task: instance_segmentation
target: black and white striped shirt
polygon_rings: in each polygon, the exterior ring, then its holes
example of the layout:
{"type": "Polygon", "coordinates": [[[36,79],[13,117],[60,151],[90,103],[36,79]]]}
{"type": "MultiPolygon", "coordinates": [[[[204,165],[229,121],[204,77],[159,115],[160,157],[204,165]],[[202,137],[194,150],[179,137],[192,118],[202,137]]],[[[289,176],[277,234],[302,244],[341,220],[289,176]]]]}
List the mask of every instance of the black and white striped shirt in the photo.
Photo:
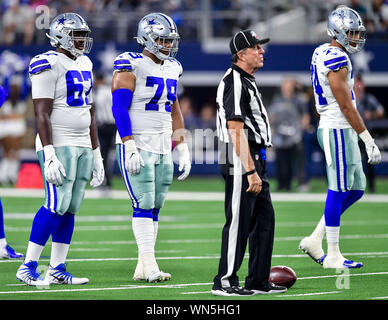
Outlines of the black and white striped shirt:
{"type": "Polygon", "coordinates": [[[233,63],[223,77],[218,87],[216,100],[217,104],[217,131],[219,139],[225,143],[231,142],[228,133],[227,120],[241,120],[244,124],[244,129],[246,129],[248,134],[248,141],[267,147],[271,147],[271,133],[268,115],[261,99],[261,95],[258,90],[254,76],[249,74],[233,63]]]}

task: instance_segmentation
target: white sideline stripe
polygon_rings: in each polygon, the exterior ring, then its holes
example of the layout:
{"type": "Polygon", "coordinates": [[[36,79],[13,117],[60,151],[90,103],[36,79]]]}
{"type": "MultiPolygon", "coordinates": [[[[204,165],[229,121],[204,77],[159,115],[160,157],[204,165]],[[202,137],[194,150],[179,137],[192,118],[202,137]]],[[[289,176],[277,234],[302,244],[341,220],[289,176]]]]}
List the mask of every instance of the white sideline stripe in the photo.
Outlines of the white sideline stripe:
{"type": "MultiPolygon", "coordinates": [[[[70,244],[75,245],[91,245],[89,244],[98,245],[132,245],[136,244],[136,240],[125,240],[121,241],[74,241],[70,244]]],[[[168,240],[164,240],[160,239],[157,243],[172,244],[180,244],[184,243],[188,244],[205,243],[220,243],[222,239],[202,239],[168,240]]],[[[350,239],[354,240],[361,239],[383,239],[388,238],[388,234],[368,234],[366,235],[341,235],[341,239],[350,239]]],[[[275,237],[273,241],[297,241],[301,240],[304,236],[296,236],[292,237],[275,237]]]]}
{"type": "Polygon", "coordinates": [[[197,292],[183,292],[180,294],[186,294],[184,295],[193,294],[202,294],[207,293],[207,294],[212,292],[210,291],[199,291],[197,292]]]}
{"type": "Polygon", "coordinates": [[[384,296],[386,297],[374,297],[368,299],[381,300],[388,299],[388,296],[384,296]]]}
{"type": "Polygon", "coordinates": [[[282,295],[278,295],[275,297],[294,297],[309,296],[320,295],[335,294],[343,292],[344,291],[332,291],[330,292],[318,292],[312,293],[298,294],[282,295]]]}
{"type": "MultiPolygon", "coordinates": [[[[196,229],[220,229],[225,225],[222,223],[204,223],[186,224],[182,223],[168,224],[164,223],[164,222],[173,220],[173,218],[167,216],[167,219],[161,219],[161,223],[159,224],[159,228],[165,230],[173,230],[196,229]]],[[[103,225],[95,226],[87,226],[77,225],[74,230],[81,231],[118,231],[123,230],[123,231],[132,229],[129,222],[128,224],[112,225],[107,226],[103,225]]],[[[388,225],[388,220],[358,220],[356,221],[345,221],[341,222],[341,226],[359,226],[388,225]]],[[[278,222],[275,227],[285,227],[289,228],[296,227],[298,228],[303,227],[316,227],[316,221],[301,221],[297,222],[278,222]]],[[[5,227],[6,231],[11,232],[27,232],[31,230],[31,227],[15,227],[7,225],[5,227]]],[[[90,222],[91,218],[87,220],[90,222]]]]}
{"type": "MultiPolygon", "coordinates": [[[[0,294],[19,294],[44,293],[73,292],[96,291],[101,291],[124,290],[134,289],[157,288],[183,288],[193,286],[206,286],[214,284],[212,283],[190,283],[188,284],[184,284],[162,285],[120,285],[120,287],[103,288],[69,289],[55,290],[47,289],[43,290],[15,291],[4,291],[0,292],[0,294]]],[[[315,279],[322,278],[333,277],[337,277],[340,275],[336,274],[336,275],[299,278],[297,279],[300,280],[315,279]]],[[[387,274],[388,272],[380,272],[378,273],[351,274],[348,276],[355,276],[376,275],[387,274]]],[[[304,295],[325,294],[337,292],[335,291],[332,292],[315,293],[299,294],[300,296],[304,295]]],[[[283,297],[288,296],[286,295],[278,295],[278,297],[283,297]]],[[[289,296],[297,296],[299,295],[287,295],[289,296]]]]}
{"type": "MultiPolygon", "coordinates": [[[[126,222],[131,223],[132,218],[128,212],[128,215],[117,215],[95,216],[77,215],[77,223],[80,222],[126,222]]],[[[22,213],[18,212],[16,213],[12,212],[4,213],[4,217],[8,220],[32,220],[37,213],[22,213]]],[[[159,216],[159,222],[171,222],[184,221],[185,217],[170,216],[166,215],[159,216]]]]}
{"type": "MultiPolygon", "coordinates": [[[[162,223],[158,225],[160,230],[175,230],[198,229],[217,229],[221,230],[224,225],[223,223],[215,223],[203,224],[199,223],[195,224],[166,224],[162,223]]],[[[131,226],[128,222],[128,225],[111,225],[107,226],[103,225],[95,226],[88,226],[76,225],[74,229],[78,232],[87,231],[122,231],[131,230],[131,226]]],[[[375,226],[388,225],[388,220],[376,220],[372,221],[364,220],[357,221],[345,221],[341,222],[341,226],[375,226]]],[[[305,222],[277,222],[276,227],[298,228],[303,227],[315,227],[317,222],[305,222]]],[[[5,229],[8,232],[27,232],[31,231],[31,227],[14,227],[6,224],[5,229]]]]}
{"type": "MultiPolygon", "coordinates": [[[[224,192],[174,192],[172,191],[167,194],[166,200],[179,201],[224,201],[224,192]]],[[[275,192],[270,194],[273,201],[298,202],[325,202],[327,194],[321,193],[277,193],[275,192]]],[[[0,188],[0,196],[9,197],[23,197],[44,198],[44,189],[27,189],[5,188],[0,188]]],[[[127,191],[111,191],[105,194],[97,190],[86,190],[85,194],[85,198],[90,199],[99,199],[103,198],[120,199],[125,199],[129,201],[129,197],[127,191]]],[[[365,194],[358,202],[363,202],[384,203],[388,202],[388,195],[380,194],[365,194]]]]}
{"type": "MultiPolygon", "coordinates": [[[[132,258],[90,258],[78,259],[80,258],[68,259],[65,261],[69,262],[97,262],[120,261],[137,261],[139,257],[134,257],[132,258]]],[[[218,259],[221,257],[217,254],[212,255],[202,256],[188,256],[166,257],[157,257],[158,260],[199,260],[218,259]]],[[[370,258],[379,257],[384,257],[388,256],[388,252],[353,252],[351,253],[343,253],[344,256],[366,256],[370,258]]],[[[308,257],[304,254],[294,254],[290,255],[280,254],[276,254],[271,257],[274,258],[304,258],[308,257]]],[[[20,263],[20,259],[10,259],[8,260],[0,260],[0,263],[9,263],[16,262],[20,263]]],[[[48,261],[48,259],[41,259],[41,261],[48,261]]],[[[246,253],[245,258],[247,258],[250,256],[246,253]]]]}

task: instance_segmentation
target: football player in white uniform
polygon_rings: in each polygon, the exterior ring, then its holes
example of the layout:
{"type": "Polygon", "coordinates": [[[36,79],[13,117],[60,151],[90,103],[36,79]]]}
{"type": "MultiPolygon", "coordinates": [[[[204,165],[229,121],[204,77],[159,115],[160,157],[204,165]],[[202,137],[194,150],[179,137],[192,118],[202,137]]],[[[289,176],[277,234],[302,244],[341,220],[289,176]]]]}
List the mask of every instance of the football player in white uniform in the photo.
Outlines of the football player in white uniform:
{"type": "MultiPolygon", "coordinates": [[[[2,203],[0,197],[0,259],[18,259],[23,257],[23,254],[22,254],[15,252],[13,248],[7,244],[7,243],[4,230],[4,221],[3,208],[2,203]]],[[[5,101],[6,101],[7,97],[7,93],[5,89],[0,85],[0,109],[5,101]]]]}
{"type": "Polygon", "coordinates": [[[178,49],[179,36],[177,28],[173,20],[169,17],[161,13],[153,13],[147,15],[140,20],[136,39],[139,44],[144,47],[143,53],[126,52],[119,55],[114,62],[114,73],[112,81],[112,109],[118,131],[116,142],[116,152],[119,165],[124,181],[132,202],[133,212],[132,226],[138,248],[138,262],[133,279],[154,282],[169,280],[171,275],[160,270],[156,261],[154,251],[158,228],[158,214],[164,203],[168,190],[173,178],[172,143],[171,138],[173,139],[179,152],[179,170],[184,172],[177,179],[183,181],[189,174],[191,165],[188,147],[183,135],[184,123],[177,97],[177,84],[182,72],[182,65],[174,58],[178,49]]]}
{"type": "Polygon", "coordinates": [[[317,227],[309,237],[303,238],[299,245],[302,250],[325,268],[359,268],[364,265],[360,262],[355,262],[342,256],[339,247],[340,218],[344,211],[362,197],[366,186],[358,143],[359,137],[365,144],[369,163],[376,164],[381,161],[381,155],[379,150],[357,110],[353,88],[354,82],[352,64],[348,54],[360,51],[365,43],[365,29],[362,20],[357,12],[345,6],[340,6],[328,16],[328,34],[333,40],[318,47],[313,53],[311,65],[311,78],[315,96],[316,111],[320,114],[320,121],[317,135],[321,147],[325,153],[328,184],[328,190],[324,213],[317,227]],[[325,255],[322,246],[322,240],[325,233],[327,241],[327,255],[325,255]]]}
{"type": "Polygon", "coordinates": [[[92,40],[89,36],[90,30],[86,22],[80,15],[73,13],[64,13],[54,18],[50,25],[48,37],[52,46],[56,47],[56,51],[49,51],[34,57],[30,62],[29,71],[32,87],[32,95],[38,130],[36,141],[36,149],[40,163],[44,180],[46,197],[45,202],[34,217],[30,238],[24,262],[16,273],[17,279],[29,285],[66,284],[86,284],[90,280],[72,276],[66,269],[65,263],[74,228],[74,216],[80,207],[88,181],[93,177],[90,183],[93,188],[103,183],[104,173],[103,163],[98,144],[97,129],[94,117],[92,94],[93,79],[92,74],[92,62],[85,54],[89,53],[92,45],[92,40]],[[52,247],[49,267],[44,280],[36,271],[41,252],[51,234],[52,240],[52,247]]]}

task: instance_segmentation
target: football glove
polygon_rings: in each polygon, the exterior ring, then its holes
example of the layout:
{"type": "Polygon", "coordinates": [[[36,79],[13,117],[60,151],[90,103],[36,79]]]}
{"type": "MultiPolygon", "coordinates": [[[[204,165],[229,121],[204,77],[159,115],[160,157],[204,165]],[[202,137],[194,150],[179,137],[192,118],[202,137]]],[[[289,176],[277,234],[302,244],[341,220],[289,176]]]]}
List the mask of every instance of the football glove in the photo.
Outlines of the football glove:
{"type": "Polygon", "coordinates": [[[138,151],[134,140],[128,140],[124,142],[125,152],[125,168],[129,173],[131,175],[135,175],[139,174],[141,167],[144,167],[144,162],[139,152],[138,151]]]}
{"type": "Polygon", "coordinates": [[[373,164],[378,164],[381,160],[381,154],[379,149],[375,143],[369,132],[366,130],[359,135],[365,144],[366,151],[368,156],[368,163],[373,164]]]}
{"type": "Polygon", "coordinates": [[[99,186],[103,183],[105,175],[104,167],[103,163],[103,159],[101,155],[100,149],[98,146],[97,148],[93,150],[94,159],[93,162],[92,181],[91,179],[90,185],[94,188],[98,187],[99,186]]]}
{"type": "Polygon", "coordinates": [[[191,163],[189,151],[187,143],[181,143],[176,146],[176,147],[179,153],[179,157],[178,162],[179,167],[178,168],[180,172],[183,170],[183,172],[177,179],[180,181],[186,179],[190,172],[191,168],[191,163]]]}
{"type": "Polygon", "coordinates": [[[367,154],[368,156],[368,163],[373,164],[378,164],[380,161],[381,163],[381,154],[379,149],[375,143],[373,139],[372,141],[365,145],[367,154]]]}
{"type": "Polygon", "coordinates": [[[48,182],[57,186],[61,186],[62,184],[62,179],[61,175],[66,178],[66,173],[64,167],[61,162],[60,162],[56,156],[55,151],[53,145],[47,145],[43,147],[45,161],[44,164],[44,172],[45,180],[48,182]]]}

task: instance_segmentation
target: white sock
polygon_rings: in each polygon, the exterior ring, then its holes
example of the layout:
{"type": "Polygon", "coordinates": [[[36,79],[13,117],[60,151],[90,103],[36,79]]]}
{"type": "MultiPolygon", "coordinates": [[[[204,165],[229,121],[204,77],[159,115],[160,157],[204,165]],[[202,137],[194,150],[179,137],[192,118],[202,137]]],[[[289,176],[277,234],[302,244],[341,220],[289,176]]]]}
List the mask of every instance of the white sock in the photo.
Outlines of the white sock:
{"type": "Polygon", "coordinates": [[[154,229],[154,249],[155,247],[157,238],[158,230],[158,221],[153,221],[154,229]]]}
{"type": "Polygon", "coordinates": [[[322,240],[325,234],[325,219],[324,215],[323,215],[320,220],[318,224],[314,230],[311,235],[311,237],[318,238],[316,239],[322,240]]]}
{"type": "Polygon", "coordinates": [[[341,256],[341,254],[339,248],[339,237],[340,227],[334,227],[326,226],[326,237],[328,248],[327,255],[331,257],[340,256],[341,256]]]}
{"type": "Polygon", "coordinates": [[[39,245],[33,242],[29,241],[27,250],[26,254],[25,259],[24,261],[27,263],[30,261],[38,261],[44,248],[44,246],[39,245]]]}
{"type": "Polygon", "coordinates": [[[154,244],[155,240],[154,229],[154,224],[152,218],[132,218],[132,227],[140,255],[146,253],[150,253],[154,254],[154,244]]]}
{"type": "Polygon", "coordinates": [[[50,261],[50,265],[54,268],[61,264],[65,263],[70,245],[69,244],[52,242],[51,254],[50,261]]]}
{"type": "Polygon", "coordinates": [[[5,238],[1,238],[0,241],[0,247],[4,247],[8,244],[7,243],[5,238]]]}

